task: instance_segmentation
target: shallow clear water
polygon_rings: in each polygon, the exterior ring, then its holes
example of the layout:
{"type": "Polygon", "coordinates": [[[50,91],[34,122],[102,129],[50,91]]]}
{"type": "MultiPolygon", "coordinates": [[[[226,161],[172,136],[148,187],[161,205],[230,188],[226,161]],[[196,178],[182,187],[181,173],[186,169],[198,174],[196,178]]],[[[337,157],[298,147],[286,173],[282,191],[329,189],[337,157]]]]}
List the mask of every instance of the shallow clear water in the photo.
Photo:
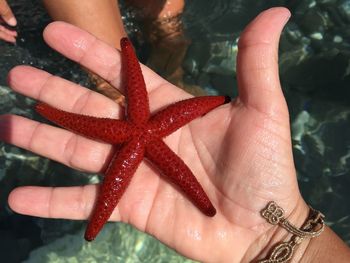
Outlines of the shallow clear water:
{"type": "MultiPolygon", "coordinates": [[[[350,245],[350,194],[348,190],[350,186],[350,66],[350,1],[323,0],[315,1],[280,1],[224,0],[210,1],[194,0],[188,1],[184,17],[185,25],[192,42],[184,63],[187,83],[199,85],[210,93],[233,94],[237,94],[235,78],[235,58],[237,50],[236,42],[240,32],[247,23],[262,10],[270,6],[283,5],[289,7],[293,15],[282,36],[280,48],[280,74],[291,115],[294,152],[300,185],[304,196],[310,204],[326,214],[328,223],[350,245]]],[[[94,244],[86,244],[82,238],[83,222],[40,219],[14,214],[8,209],[6,200],[9,192],[18,185],[77,185],[95,181],[97,176],[83,174],[10,145],[0,143],[0,250],[2,257],[7,262],[186,262],[186,260],[153,239],[123,224],[110,224],[94,244]]],[[[9,69],[18,64],[30,64],[84,85],[89,85],[86,75],[79,67],[48,48],[43,42],[41,35],[42,30],[50,20],[37,0],[10,1],[19,21],[19,39],[16,46],[0,42],[0,113],[13,113],[32,118],[37,118],[31,107],[32,101],[11,91],[6,85],[6,75],[9,69]]],[[[125,21],[131,34],[138,28],[132,19],[132,14],[124,12],[125,21]]]]}

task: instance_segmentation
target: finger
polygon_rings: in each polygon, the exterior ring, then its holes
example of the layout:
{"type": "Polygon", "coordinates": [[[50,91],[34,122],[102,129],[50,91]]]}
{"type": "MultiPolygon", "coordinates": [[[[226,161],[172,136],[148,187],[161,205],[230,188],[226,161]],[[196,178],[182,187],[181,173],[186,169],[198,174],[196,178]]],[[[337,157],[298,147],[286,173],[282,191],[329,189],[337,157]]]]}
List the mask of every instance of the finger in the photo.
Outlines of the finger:
{"type": "Polygon", "coordinates": [[[102,95],[66,80],[52,75],[44,71],[28,66],[17,66],[8,73],[8,83],[14,90],[22,94],[37,100],[39,100],[62,110],[77,113],[99,117],[106,117],[115,118],[119,116],[120,108],[116,103],[102,95]]]}
{"type": "Polygon", "coordinates": [[[11,36],[16,37],[17,37],[17,32],[13,30],[8,29],[5,27],[1,25],[0,26],[0,31],[11,36]]]}
{"type": "Polygon", "coordinates": [[[251,107],[259,111],[270,114],[276,113],[276,111],[285,111],[287,110],[280,84],[278,72],[278,44],[280,35],[283,28],[290,16],[290,12],[284,8],[273,8],[263,12],[250,23],[241,35],[238,46],[237,69],[237,75],[239,90],[239,98],[246,106],[251,107]]]}
{"type": "MultiPolygon", "coordinates": [[[[90,70],[94,72],[109,82],[118,89],[121,89],[120,83],[121,63],[120,53],[116,49],[101,41],[92,35],[72,25],[62,22],[53,22],[44,30],[44,39],[50,46],[65,56],[79,63],[90,70]]],[[[152,71],[143,65],[142,70],[148,90],[151,90],[165,82],[165,81],[152,71]]]]}
{"type": "Polygon", "coordinates": [[[74,134],[66,130],[59,128],[44,124],[15,115],[2,115],[0,118],[0,140],[30,151],[34,152],[40,155],[51,159],[76,169],[93,172],[99,172],[104,165],[108,157],[111,147],[110,145],[97,142],[74,134]]]}
{"type": "MultiPolygon", "coordinates": [[[[66,187],[49,187],[27,186],[17,188],[12,191],[8,198],[8,203],[13,210],[19,213],[34,216],[53,218],[80,219],[85,219],[89,217],[94,207],[99,189],[99,185],[93,185],[66,187]]],[[[142,163],[136,172],[140,174],[135,174],[132,179],[132,187],[127,188],[117,207],[113,212],[109,220],[121,220],[134,224],[138,224],[139,227],[143,226],[147,220],[153,205],[156,193],[159,188],[160,177],[152,172],[146,165],[142,163]],[[137,216],[133,219],[130,217],[136,214],[137,216]],[[122,213],[123,218],[119,217],[122,213]]],[[[166,193],[166,197],[161,199],[166,203],[166,207],[171,207],[174,198],[177,199],[177,193],[172,186],[166,183],[162,188],[166,193]]]]}
{"type": "MultiPolygon", "coordinates": [[[[97,185],[85,185],[87,186],[67,187],[31,187],[33,186],[16,188],[10,194],[8,198],[8,202],[12,210],[18,213],[28,215],[49,218],[61,218],[81,220],[87,218],[91,212],[96,197],[97,185]]],[[[116,213],[114,213],[111,219],[116,219],[116,213]]]]}
{"type": "Polygon", "coordinates": [[[10,31],[6,29],[2,26],[0,26],[0,39],[4,40],[4,41],[12,43],[16,43],[16,36],[11,33],[10,34],[6,31],[10,31]]]}
{"type": "Polygon", "coordinates": [[[17,24],[17,23],[16,19],[11,10],[9,6],[6,1],[7,0],[0,0],[0,15],[8,25],[12,26],[16,26],[17,24]]]}
{"type": "Polygon", "coordinates": [[[2,31],[0,31],[0,39],[1,39],[7,42],[14,43],[16,42],[16,38],[13,36],[6,33],[2,31]]]}
{"type": "MultiPolygon", "coordinates": [[[[17,188],[12,191],[8,198],[8,202],[12,210],[18,213],[28,215],[49,218],[81,219],[87,219],[93,210],[99,189],[99,185],[93,185],[66,187],[49,187],[27,186],[17,188]]],[[[121,199],[117,207],[113,212],[109,220],[114,221],[119,220],[123,220],[129,223],[137,224],[140,228],[148,218],[155,197],[155,193],[159,186],[159,178],[157,175],[149,176],[139,176],[135,175],[132,180],[133,187],[128,187],[125,193],[121,199]],[[138,215],[136,220],[128,217],[133,214],[138,215]],[[122,210],[123,218],[119,217],[122,210]]],[[[172,198],[174,198],[174,194],[169,194],[165,197],[167,206],[171,206],[172,198]]],[[[172,186],[166,186],[167,191],[173,192],[172,186]]],[[[139,170],[145,172],[145,167],[142,163],[139,170]]]]}

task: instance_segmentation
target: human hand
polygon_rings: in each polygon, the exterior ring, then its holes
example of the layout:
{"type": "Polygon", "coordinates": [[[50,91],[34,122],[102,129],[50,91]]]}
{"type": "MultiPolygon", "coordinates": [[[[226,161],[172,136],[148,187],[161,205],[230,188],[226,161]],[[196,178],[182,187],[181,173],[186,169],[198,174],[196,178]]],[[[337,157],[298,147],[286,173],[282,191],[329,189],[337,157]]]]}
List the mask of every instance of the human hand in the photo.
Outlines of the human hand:
{"type": "MultiPolygon", "coordinates": [[[[127,222],[152,235],[184,255],[197,260],[209,262],[247,262],[264,254],[271,245],[282,239],[283,233],[265,223],[259,213],[271,199],[284,208],[291,222],[300,224],[307,216],[308,208],[299,194],[292,154],[288,111],[279,82],[277,56],[279,35],[290,14],[285,8],[274,8],[262,13],[248,26],[240,38],[237,71],[240,96],[233,102],[217,108],[201,118],[194,120],[165,139],[166,143],[187,163],[217,209],[217,216],[210,218],[205,216],[173,186],[145,163],[141,165],[113,214],[111,220],[127,222]]],[[[65,130],[14,115],[3,115],[0,120],[0,139],[77,169],[92,172],[100,171],[108,158],[111,146],[84,138],[65,130]]],[[[96,116],[120,118],[121,108],[109,99],[70,82],[29,66],[18,66],[9,73],[9,84],[15,91],[67,111],[96,116]]],[[[9,203],[12,209],[18,213],[51,218],[84,219],[88,218],[96,198],[97,185],[89,185],[80,187],[19,187],[9,195],[9,203]]],[[[57,22],[48,26],[44,33],[47,43],[67,57],[77,62],[111,82],[116,88],[121,89],[120,74],[120,56],[119,52],[99,41],[89,34],[63,22],[57,22]]],[[[170,84],[143,65],[143,71],[149,94],[151,112],[171,103],[191,96],[170,84]]]]}
{"type": "Polygon", "coordinates": [[[17,22],[15,17],[8,4],[6,0],[0,0],[0,39],[1,39],[8,42],[14,43],[16,42],[17,32],[13,30],[7,28],[3,25],[1,24],[5,23],[10,26],[16,26],[17,22]]]}

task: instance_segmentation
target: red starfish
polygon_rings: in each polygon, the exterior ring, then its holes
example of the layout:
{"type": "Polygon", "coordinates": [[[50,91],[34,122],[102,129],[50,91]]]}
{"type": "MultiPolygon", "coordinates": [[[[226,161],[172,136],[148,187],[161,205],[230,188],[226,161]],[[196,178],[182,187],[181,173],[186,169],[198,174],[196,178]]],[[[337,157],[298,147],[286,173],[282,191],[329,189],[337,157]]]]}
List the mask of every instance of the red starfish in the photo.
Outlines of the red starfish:
{"type": "Polygon", "coordinates": [[[182,126],[194,119],[225,103],[229,102],[229,98],[224,96],[208,96],[192,98],[175,103],[160,111],[151,117],[149,107],[148,96],[140,66],[132,45],[126,37],[121,40],[122,60],[125,71],[125,78],[127,103],[126,120],[120,120],[87,116],[62,111],[43,103],[38,103],[36,107],[37,112],[58,125],[89,138],[113,144],[121,144],[121,148],[115,152],[105,173],[96,204],[85,233],[85,239],[89,241],[93,240],[108,220],[130,182],[133,175],[141,162],[145,157],[185,193],[190,200],[207,216],[214,216],[216,211],[200,184],[187,166],[161,139],[167,136],[182,126]]]}

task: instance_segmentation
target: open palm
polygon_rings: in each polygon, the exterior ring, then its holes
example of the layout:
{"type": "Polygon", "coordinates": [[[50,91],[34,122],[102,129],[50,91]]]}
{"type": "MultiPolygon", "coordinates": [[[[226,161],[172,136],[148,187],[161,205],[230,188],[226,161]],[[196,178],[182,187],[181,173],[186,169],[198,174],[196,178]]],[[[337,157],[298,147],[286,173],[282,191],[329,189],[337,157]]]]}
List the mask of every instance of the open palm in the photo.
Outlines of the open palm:
{"type": "MultiPolygon", "coordinates": [[[[251,260],[266,246],[273,233],[260,216],[261,209],[271,200],[275,200],[290,214],[298,214],[305,206],[298,191],[291,148],[288,111],[279,83],[277,59],[278,39],[284,24],[289,16],[289,12],[282,8],[275,8],[264,12],[249,25],[240,38],[237,73],[239,88],[239,96],[233,103],[224,105],[183,127],[165,139],[166,143],[185,161],[202,185],[218,212],[214,218],[206,217],[172,185],[144,161],[138,169],[130,185],[112,215],[111,220],[120,220],[131,224],[141,230],[151,234],[183,255],[199,260],[213,262],[234,262],[251,260]]],[[[10,124],[11,135],[1,139],[8,142],[60,162],[74,168],[90,172],[98,172],[104,167],[111,150],[111,146],[76,135],[68,131],[17,116],[3,115],[0,122],[10,124]]],[[[119,118],[124,113],[116,103],[101,95],[32,67],[18,66],[9,73],[9,85],[18,92],[66,111],[101,117],[119,118]]],[[[20,213],[51,218],[86,219],[92,210],[96,196],[97,185],[90,185],[81,187],[23,187],[15,189],[8,199],[12,209],[20,213]]],[[[118,89],[122,89],[120,81],[120,54],[116,50],[77,28],[61,22],[57,22],[48,26],[44,33],[47,43],[63,54],[106,79],[118,89]]],[[[143,65],[143,71],[149,95],[151,112],[176,101],[190,97],[190,95],[170,84],[143,65]]]]}

